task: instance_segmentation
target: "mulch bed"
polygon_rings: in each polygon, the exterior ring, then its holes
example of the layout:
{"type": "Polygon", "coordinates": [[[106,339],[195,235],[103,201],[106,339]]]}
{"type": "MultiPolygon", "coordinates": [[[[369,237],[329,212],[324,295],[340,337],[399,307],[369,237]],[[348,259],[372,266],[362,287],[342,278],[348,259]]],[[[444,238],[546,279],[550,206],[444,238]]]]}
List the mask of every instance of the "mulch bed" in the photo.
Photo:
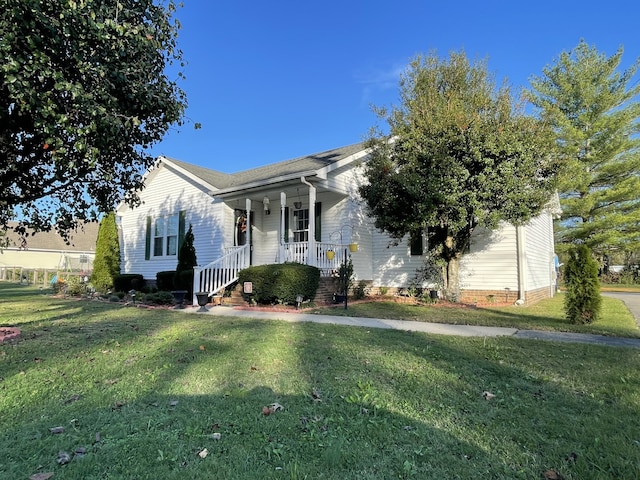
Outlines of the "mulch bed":
{"type": "Polygon", "coordinates": [[[0,327],[0,343],[2,343],[7,340],[10,340],[16,338],[21,334],[20,329],[19,329],[15,327],[0,327]]]}

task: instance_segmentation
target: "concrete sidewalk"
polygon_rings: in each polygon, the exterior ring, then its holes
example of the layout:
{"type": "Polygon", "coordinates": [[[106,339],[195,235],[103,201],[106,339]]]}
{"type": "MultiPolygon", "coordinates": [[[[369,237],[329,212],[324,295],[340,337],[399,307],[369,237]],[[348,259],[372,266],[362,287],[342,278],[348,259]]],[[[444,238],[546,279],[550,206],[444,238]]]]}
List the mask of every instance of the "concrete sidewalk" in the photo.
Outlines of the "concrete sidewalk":
{"type": "MultiPolygon", "coordinates": [[[[582,343],[622,347],[628,347],[640,349],[640,339],[625,338],[586,334],[521,330],[515,328],[482,326],[444,324],[414,321],[381,319],[374,318],[321,315],[303,313],[259,310],[260,309],[240,309],[224,306],[217,306],[199,314],[269,320],[279,320],[291,322],[307,322],[371,328],[390,329],[445,335],[472,337],[487,337],[510,336],[519,338],[563,342],[582,343]]],[[[199,313],[197,308],[190,308],[183,311],[190,313],[199,313]]]]}

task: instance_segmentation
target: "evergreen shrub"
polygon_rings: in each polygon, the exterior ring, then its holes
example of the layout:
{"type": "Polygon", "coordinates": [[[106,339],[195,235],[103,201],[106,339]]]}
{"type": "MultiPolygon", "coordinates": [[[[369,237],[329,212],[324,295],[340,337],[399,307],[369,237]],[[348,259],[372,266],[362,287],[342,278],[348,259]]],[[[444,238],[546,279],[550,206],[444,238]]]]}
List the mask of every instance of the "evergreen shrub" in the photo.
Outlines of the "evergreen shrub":
{"type": "Polygon", "coordinates": [[[277,264],[254,266],[239,271],[239,282],[241,286],[246,282],[253,282],[253,294],[242,294],[246,301],[254,301],[260,304],[296,304],[296,297],[301,294],[304,299],[314,299],[319,285],[320,270],[316,267],[295,263],[277,264]]]}
{"type": "Polygon", "coordinates": [[[598,276],[599,265],[593,257],[589,248],[585,245],[580,245],[571,249],[564,270],[564,276],[566,291],[564,302],[564,308],[567,319],[573,324],[588,324],[597,320],[600,314],[601,306],[600,284],[598,276]]]}

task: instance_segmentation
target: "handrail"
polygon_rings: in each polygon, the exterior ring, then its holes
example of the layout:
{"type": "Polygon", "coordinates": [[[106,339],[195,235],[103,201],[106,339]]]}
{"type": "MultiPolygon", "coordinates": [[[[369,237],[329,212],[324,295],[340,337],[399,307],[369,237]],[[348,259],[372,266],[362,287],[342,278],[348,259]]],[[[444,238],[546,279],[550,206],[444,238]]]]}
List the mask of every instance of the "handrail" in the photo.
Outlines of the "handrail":
{"type": "Polygon", "coordinates": [[[206,292],[210,295],[214,295],[237,280],[239,271],[249,266],[249,245],[228,248],[226,254],[205,266],[201,267],[194,267],[193,300],[193,304],[197,305],[196,293],[201,292],[206,292]]]}

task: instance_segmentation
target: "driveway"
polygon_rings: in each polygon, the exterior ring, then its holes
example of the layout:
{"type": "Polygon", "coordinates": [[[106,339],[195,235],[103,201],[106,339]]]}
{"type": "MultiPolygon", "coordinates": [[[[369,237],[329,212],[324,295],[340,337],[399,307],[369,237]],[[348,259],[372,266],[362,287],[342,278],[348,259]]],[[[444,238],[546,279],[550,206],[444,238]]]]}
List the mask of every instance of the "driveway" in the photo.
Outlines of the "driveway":
{"type": "Polygon", "coordinates": [[[626,292],[602,292],[602,295],[615,298],[623,301],[630,311],[640,326],[640,293],[626,292]]]}

